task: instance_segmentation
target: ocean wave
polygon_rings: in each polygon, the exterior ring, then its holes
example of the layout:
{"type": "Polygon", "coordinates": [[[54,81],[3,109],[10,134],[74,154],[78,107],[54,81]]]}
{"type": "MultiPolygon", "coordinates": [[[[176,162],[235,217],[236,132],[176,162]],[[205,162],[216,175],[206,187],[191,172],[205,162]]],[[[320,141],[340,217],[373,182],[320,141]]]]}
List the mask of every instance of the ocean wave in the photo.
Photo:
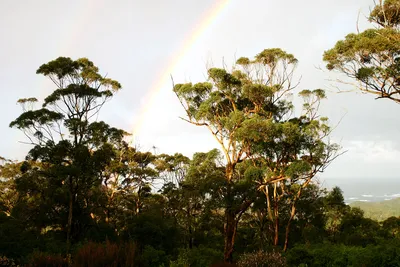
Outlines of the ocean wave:
{"type": "Polygon", "coordinates": [[[357,197],[349,197],[348,200],[357,200],[359,198],[357,197]]]}
{"type": "Polygon", "coordinates": [[[360,199],[362,200],[358,200],[361,202],[370,202],[370,200],[360,199]]]}
{"type": "Polygon", "coordinates": [[[394,198],[399,198],[400,197],[400,193],[395,193],[397,194],[386,194],[382,197],[393,199],[394,198]]]}
{"type": "Polygon", "coordinates": [[[372,195],[364,194],[366,195],[362,195],[362,197],[366,197],[371,198],[374,196],[372,195]]]}

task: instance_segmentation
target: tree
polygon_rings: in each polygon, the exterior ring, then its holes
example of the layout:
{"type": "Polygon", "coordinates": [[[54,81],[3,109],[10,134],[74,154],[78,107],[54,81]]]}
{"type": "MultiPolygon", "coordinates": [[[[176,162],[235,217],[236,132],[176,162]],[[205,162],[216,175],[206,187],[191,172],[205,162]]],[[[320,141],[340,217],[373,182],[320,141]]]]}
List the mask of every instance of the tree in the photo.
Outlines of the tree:
{"type": "Polygon", "coordinates": [[[336,241],[336,238],[339,233],[339,228],[343,218],[345,214],[349,211],[350,207],[346,205],[344,199],[342,190],[336,186],[325,196],[324,201],[325,211],[326,223],[325,227],[332,239],[336,241]]]}
{"type": "Polygon", "coordinates": [[[58,88],[45,99],[42,108],[33,110],[33,103],[38,102],[36,98],[21,99],[17,102],[22,104],[24,111],[17,119],[10,123],[10,127],[18,128],[26,135],[33,146],[26,159],[42,163],[39,167],[27,164],[23,176],[18,180],[20,192],[24,194],[25,198],[34,197],[37,202],[45,201],[46,205],[40,207],[45,214],[51,210],[63,221],[62,228],[66,225],[67,254],[69,253],[72,239],[74,225],[77,233],[80,228],[79,223],[85,220],[74,220],[74,216],[83,216],[89,219],[90,213],[89,208],[96,203],[93,197],[94,190],[99,187],[101,180],[101,173],[114,155],[112,146],[121,142],[125,132],[110,126],[103,122],[97,122],[96,118],[101,108],[122,86],[116,81],[105,77],[100,74],[98,69],[92,62],[85,58],[74,60],[64,57],[60,57],[39,67],[36,74],[41,74],[49,78],[58,88]],[[66,222],[63,218],[64,211],[67,211],[66,222]]]}
{"type": "Polygon", "coordinates": [[[0,164],[0,212],[4,212],[7,216],[11,216],[12,210],[18,200],[18,193],[15,187],[15,180],[21,173],[20,169],[23,162],[16,162],[0,157],[0,162],[3,161],[3,164],[0,164]]]}
{"type": "MultiPolygon", "coordinates": [[[[219,144],[224,156],[225,173],[224,175],[226,191],[224,191],[225,237],[224,261],[231,262],[237,228],[241,217],[254,201],[254,193],[248,193],[256,189],[256,182],[261,182],[258,187],[264,191],[268,199],[270,185],[274,186],[273,197],[278,201],[277,188],[292,178],[293,183],[303,180],[306,187],[311,178],[331,161],[337,147],[328,145],[320,139],[329,134],[325,118],[317,119],[315,105],[323,95],[323,90],[303,91],[303,97],[311,99],[316,95],[317,101],[310,100],[304,116],[290,120],[293,109],[292,102],[288,99],[298,83],[292,83],[297,60],[294,56],[279,49],[265,49],[252,60],[243,57],[238,59],[231,73],[224,69],[212,68],[208,70],[208,82],[193,84],[178,84],[174,86],[174,91],[184,107],[187,116],[184,120],[194,125],[208,128],[219,144]]],[[[278,220],[278,206],[275,206],[274,215],[270,212],[270,216],[276,225],[275,245],[277,244],[278,220]]]]}
{"type": "Polygon", "coordinates": [[[174,155],[170,155],[164,154],[158,155],[156,164],[158,169],[161,173],[160,175],[163,179],[165,184],[170,183],[174,183],[172,184],[178,185],[185,179],[190,159],[180,153],[175,153],[174,155]]]}
{"type": "Polygon", "coordinates": [[[386,231],[389,236],[394,238],[399,235],[398,234],[400,229],[400,218],[392,216],[392,217],[387,218],[386,220],[382,222],[382,227],[384,231],[386,231]]]}
{"type": "Polygon", "coordinates": [[[376,28],[368,29],[362,32],[348,34],[344,40],[338,41],[334,47],[324,52],[323,59],[327,64],[326,66],[328,70],[335,70],[356,81],[355,85],[359,90],[376,95],[377,99],[382,98],[386,98],[394,101],[400,103],[400,60],[399,56],[400,48],[400,34],[399,30],[400,20],[400,0],[380,0],[371,12],[369,17],[369,21],[375,24],[376,28]]]}
{"type": "Polygon", "coordinates": [[[296,214],[296,205],[303,191],[317,174],[325,170],[338,155],[339,146],[328,139],[331,129],[327,123],[327,118],[318,116],[318,109],[320,102],[326,96],[322,89],[311,90],[304,90],[299,93],[304,99],[303,112],[299,117],[289,116],[280,116],[267,120],[258,120],[256,129],[251,125],[244,125],[241,130],[242,137],[247,143],[251,144],[252,158],[255,163],[253,172],[257,171],[262,173],[261,179],[257,180],[260,189],[264,193],[267,200],[268,217],[273,225],[274,239],[273,243],[276,247],[279,242],[279,237],[281,205],[285,205],[285,202],[290,205],[289,214],[286,224],[284,243],[284,250],[287,250],[290,225],[296,214]]]}

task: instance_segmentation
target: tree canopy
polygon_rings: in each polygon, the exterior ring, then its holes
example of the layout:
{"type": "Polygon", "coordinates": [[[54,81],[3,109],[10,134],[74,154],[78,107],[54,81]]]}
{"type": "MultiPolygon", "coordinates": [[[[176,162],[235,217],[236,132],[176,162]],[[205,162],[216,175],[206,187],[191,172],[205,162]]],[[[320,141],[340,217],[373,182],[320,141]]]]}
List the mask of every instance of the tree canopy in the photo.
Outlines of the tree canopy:
{"type": "Polygon", "coordinates": [[[400,101],[399,93],[400,77],[399,67],[400,35],[399,30],[400,14],[399,16],[400,1],[396,0],[385,0],[378,3],[372,10],[370,14],[369,19],[376,27],[361,32],[348,34],[345,39],[337,42],[334,47],[324,52],[323,59],[327,64],[326,66],[328,70],[335,70],[343,74],[356,81],[355,85],[359,90],[376,95],[377,98],[386,98],[399,103],[400,101]]]}
{"type": "Polygon", "coordinates": [[[241,193],[244,187],[258,189],[264,192],[267,199],[269,219],[275,222],[275,237],[274,244],[278,246],[279,232],[279,216],[278,203],[283,195],[287,195],[295,184],[300,186],[292,197],[292,215],[288,223],[287,236],[289,231],[290,221],[295,217],[295,204],[302,191],[316,174],[324,169],[335,157],[339,147],[334,144],[330,144],[324,140],[331,133],[326,118],[319,117],[318,112],[319,103],[325,97],[324,90],[301,90],[300,95],[305,101],[302,114],[298,117],[293,116],[293,104],[289,97],[298,84],[294,80],[294,73],[298,60],[292,55],[278,48],[262,50],[253,60],[243,57],[239,58],[231,72],[218,68],[209,68],[208,73],[208,81],[199,83],[175,84],[174,89],[188,116],[183,119],[194,125],[207,127],[220,145],[225,157],[225,217],[225,261],[231,261],[237,225],[242,216],[254,201],[254,195],[241,193]]]}

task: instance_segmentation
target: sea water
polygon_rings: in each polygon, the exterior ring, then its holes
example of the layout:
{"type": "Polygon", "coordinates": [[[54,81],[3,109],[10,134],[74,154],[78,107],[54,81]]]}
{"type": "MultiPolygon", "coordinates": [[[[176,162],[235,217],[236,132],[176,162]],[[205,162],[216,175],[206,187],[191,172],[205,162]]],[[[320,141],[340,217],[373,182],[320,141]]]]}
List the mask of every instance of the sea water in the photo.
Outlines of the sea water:
{"type": "Polygon", "coordinates": [[[336,186],[340,187],[343,192],[344,197],[346,203],[350,203],[355,201],[372,202],[377,202],[382,201],[389,200],[400,197],[400,178],[358,178],[320,178],[319,181],[320,185],[325,188],[330,189],[336,186]]]}

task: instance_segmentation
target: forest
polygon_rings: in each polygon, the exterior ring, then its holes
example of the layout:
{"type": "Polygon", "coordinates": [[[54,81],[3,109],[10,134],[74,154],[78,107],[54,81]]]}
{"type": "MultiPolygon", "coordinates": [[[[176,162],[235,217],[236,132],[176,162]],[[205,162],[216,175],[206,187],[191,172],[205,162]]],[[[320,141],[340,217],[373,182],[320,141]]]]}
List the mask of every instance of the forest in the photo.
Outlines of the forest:
{"type": "MultiPolygon", "coordinates": [[[[339,187],[328,190],[319,185],[317,177],[346,151],[330,138],[334,127],[327,117],[320,115],[319,107],[328,100],[324,89],[303,89],[296,77],[297,57],[279,48],[266,48],[253,56],[238,58],[232,69],[212,67],[208,69],[206,80],[196,83],[175,83],[171,86],[186,115],[180,119],[196,128],[205,128],[216,141],[216,148],[207,152],[198,152],[189,158],[178,151],[174,154],[157,154],[132,145],[130,133],[98,119],[99,112],[123,87],[120,82],[100,72],[95,63],[86,58],[59,57],[40,66],[35,73],[51,81],[56,89],[44,99],[30,97],[17,100],[23,111],[8,125],[15,131],[20,131],[27,137],[20,146],[29,146],[30,150],[23,161],[0,157],[0,266],[148,266],[193,267],[216,266],[400,266],[400,217],[387,215],[373,219],[366,216],[361,208],[347,205],[339,187]]],[[[355,88],[383,101],[400,102],[400,0],[386,0],[376,3],[369,16],[371,28],[361,32],[348,34],[322,55],[327,70],[341,75],[353,84],[355,88]]]]}

